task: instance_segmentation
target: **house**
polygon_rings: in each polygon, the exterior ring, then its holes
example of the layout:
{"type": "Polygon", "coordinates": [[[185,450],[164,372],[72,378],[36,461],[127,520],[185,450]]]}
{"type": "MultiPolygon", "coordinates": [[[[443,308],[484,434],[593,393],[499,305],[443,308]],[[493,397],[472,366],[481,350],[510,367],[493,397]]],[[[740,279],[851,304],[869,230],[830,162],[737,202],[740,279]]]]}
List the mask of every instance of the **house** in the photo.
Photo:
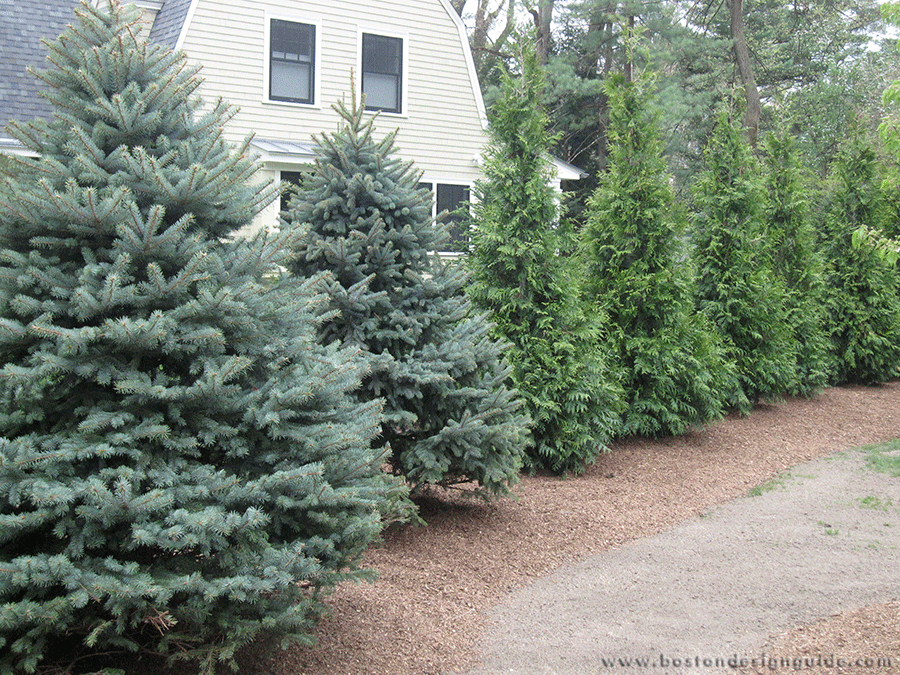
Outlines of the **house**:
{"type": "MultiPolygon", "coordinates": [[[[200,94],[208,101],[221,97],[239,109],[226,128],[226,138],[237,145],[250,135],[265,178],[295,181],[313,160],[313,136],[336,129],[339,118],[331,105],[352,92],[365,95],[366,107],[379,116],[375,127],[381,134],[398,129],[397,148],[403,159],[412,160],[423,173],[421,181],[434,190],[436,214],[468,201],[470,188],[480,176],[478,164],[486,138],[486,114],[463,23],[447,0],[139,0],[150,41],[185,52],[190,61],[202,65],[200,94]]],[[[24,71],[27,66],[44,68],[45,50],[39,38],[54,39],[71,19],[78,0],[15,0],[0,15],[0,128],[11,119],[25,120],[50,113],[49,108],[38,95],[38,83],[24,71]]],[[[274,226],[279,205],[275,203],[254,222],[254,227],[274,226]]],[[[559,178],[577,178],[575,169],[557,162],[559,178]]],[[[0,150],[15,151],[15,144],[0,131],[0,150]]]]}

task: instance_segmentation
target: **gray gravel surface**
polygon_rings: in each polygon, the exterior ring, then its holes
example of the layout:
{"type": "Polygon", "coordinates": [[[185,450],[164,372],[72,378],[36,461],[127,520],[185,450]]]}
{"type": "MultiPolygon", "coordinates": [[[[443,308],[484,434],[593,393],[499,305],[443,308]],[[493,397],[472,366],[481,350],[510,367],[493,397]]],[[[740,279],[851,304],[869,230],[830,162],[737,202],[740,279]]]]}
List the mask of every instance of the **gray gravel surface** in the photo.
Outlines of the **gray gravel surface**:
{"type": "Polygon", "coordinates": [[[756,495],[733,500],[663,533],[601,553],[516,590],[488,613],[489,628],[481,646],[482,663],[467,675],[583,675],[607,673],[656,673],[729,672],[729,660],[762,656],[754,653],[770,636],[839,611],[900,598],[900,479],[868,469],[863,450],[853,450],[795,467],[756,495]]]}

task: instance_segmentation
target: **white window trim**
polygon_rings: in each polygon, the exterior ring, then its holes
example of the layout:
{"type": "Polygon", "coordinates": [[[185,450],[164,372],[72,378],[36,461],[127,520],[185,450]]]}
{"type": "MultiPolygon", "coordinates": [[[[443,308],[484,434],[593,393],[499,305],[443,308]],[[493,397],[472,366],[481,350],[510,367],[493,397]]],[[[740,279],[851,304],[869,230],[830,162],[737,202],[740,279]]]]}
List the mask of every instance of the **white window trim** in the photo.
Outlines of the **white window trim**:
{"type": "Polygon", "coordinates": [[[322,35],[322,24],[321,19],[304,15],[277,13],[266,11],[265,16],[265,22],[263,58],[263,104],[307,108],[321,108],[321,74],[322,64],[321,57],[322,35]],[[313,103],[304,103],[280,100],[270,98],[270,78],[271,50],[270,41],[271,23],[273,19],[315,26],[315,33],[313,87],[313,103]]]}
{"type": "Polygon", "coordinates": [[[362,100],[363,59],[362,45],[363,41],[363,34],[367,34],[390,38],[402,39],[401,98],[401,112],[367,110],[366,113],[384,115],[394,117],[408,118],[409,105],[408,89],[409,57],[409,34],[380,26],[367,25],[358,27],[357,34],[357,71],[359,75],[356,85],[356,92],[358,100],[362,100]]]}

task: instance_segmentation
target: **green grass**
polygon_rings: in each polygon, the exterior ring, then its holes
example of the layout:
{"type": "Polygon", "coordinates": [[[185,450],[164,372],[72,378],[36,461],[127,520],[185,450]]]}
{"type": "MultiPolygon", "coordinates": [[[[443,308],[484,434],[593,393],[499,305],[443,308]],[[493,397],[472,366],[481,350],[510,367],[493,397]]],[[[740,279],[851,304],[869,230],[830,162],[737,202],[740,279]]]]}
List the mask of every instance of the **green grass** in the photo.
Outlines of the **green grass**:
{"type": "Polygon", "coordinates": [[[836,536],[839,534],[839,530],[830,524],[823,521],[819,519],[818,525],[824,528],[824,533],[829,536],[836,536]]]}
{"type": "Polygon", "coordinates": [[[784,488],[786,480],[792,476],[789,472],[788,473],[780,474],[767,481],[755,486],[748,491],[748,496],[755,497],[779,488],[784,488]]]}
{"type": "Polygon", "coordinates": [[[894,505],[893,499],[887,498],[883,499],[873,495],[856,500],[862,508],[867,509],[886,511],[890,510],[894,505]]]}
{"type": "Polygon", "coordinates": [[[795,479],[813,479],[817,476],[810,474],[796,474],[789,470],[783,472],[768,480],[760,484],[755,486],[748,491],[747,495],[751,497],[755,497],[777,489],[785,489],[787,481],[795,479]]]}
{"type": "Polygon", "coordinates": [[[893,477],[900,477],[900,439],[896,439],[879,444],[866,446],[861,448],[866,454],[866,458],[867,466],[871,469],[878,472],[887,474],[893,477]]]}

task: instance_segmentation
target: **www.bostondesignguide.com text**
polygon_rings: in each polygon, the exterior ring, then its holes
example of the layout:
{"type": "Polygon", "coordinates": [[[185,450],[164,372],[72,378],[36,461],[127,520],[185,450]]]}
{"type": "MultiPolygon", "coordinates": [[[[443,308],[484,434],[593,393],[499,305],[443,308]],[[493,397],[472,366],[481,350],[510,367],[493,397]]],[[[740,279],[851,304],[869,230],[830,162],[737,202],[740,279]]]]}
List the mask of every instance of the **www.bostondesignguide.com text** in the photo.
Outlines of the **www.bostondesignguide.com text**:
{"type": "Polygon", "coordinates": [[[685,669],[708,668],[747,669],[790,670],[799,670],[817,668],[857,668],[862,669],[889,668],[893,666],[892,657],[864,657],[844,658],[834,655],[827,655],[786,657],[764,654],[753,657],[743,657],[735,655],[727,658],[717,657],[686,656],[680,657],[661,655],[657,657],[621,657],[600,659],[603,668],[681,668],[685,669]]]}

